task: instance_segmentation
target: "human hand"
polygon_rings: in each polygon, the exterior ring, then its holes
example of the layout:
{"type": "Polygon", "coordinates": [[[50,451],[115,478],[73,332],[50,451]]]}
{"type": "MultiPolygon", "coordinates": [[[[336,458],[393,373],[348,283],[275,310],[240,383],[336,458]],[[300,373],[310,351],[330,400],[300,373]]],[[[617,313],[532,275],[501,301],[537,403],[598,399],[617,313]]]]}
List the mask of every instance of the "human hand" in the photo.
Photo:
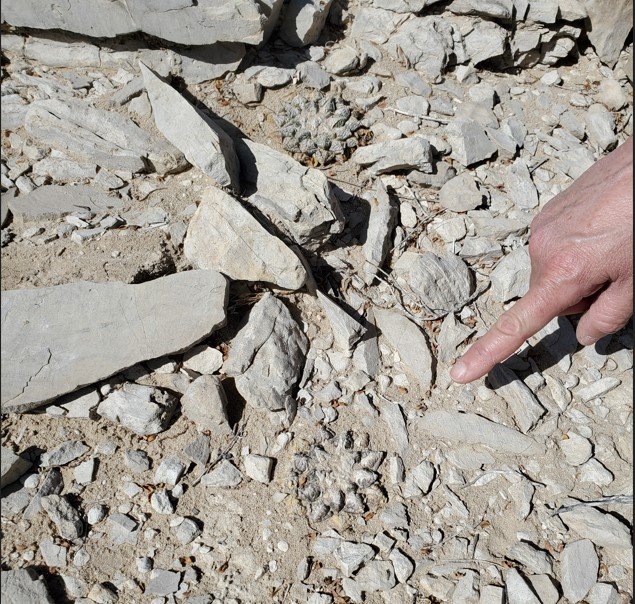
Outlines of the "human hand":
{"type": "Polygon", "coordinates": [[[584,345],[591,345],[604,336],[615,332],[625,325],[631,316],[633,308],[633,151],[632,138],[596,163],[567,189],[550,200],[532,222],[529,244],[531,263],[530,285],[527,294],[501,316],[488,332],[473,345],[455,364],[450,372],[451,379],[460,383],[468,383],[488,373],[494,366],[514,353],[524,342],[557,316],[584,313],[577,326],[577,340],[584,345]]]}

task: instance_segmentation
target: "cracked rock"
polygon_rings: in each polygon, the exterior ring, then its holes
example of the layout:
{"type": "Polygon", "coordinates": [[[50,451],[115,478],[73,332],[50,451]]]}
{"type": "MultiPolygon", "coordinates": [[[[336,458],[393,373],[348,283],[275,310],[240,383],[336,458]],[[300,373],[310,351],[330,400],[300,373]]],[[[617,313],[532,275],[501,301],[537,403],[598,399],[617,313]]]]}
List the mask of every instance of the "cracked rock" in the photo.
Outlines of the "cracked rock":
{"type": "Polygon", "coordinates": [[[375,551],[371,546],[361,543],[347,541],[343,541],[333,553],[345,577],[350,577],[357,571],[367,562],[371,560],[375,557],[375,551]]]}
{"type": "Polygon", "coordinates": [[[1,469],[1,475],[0,488],[3,488],[19,479],[32,465],[29,461],[16,454],[10,449],[6,447],[2,447],[0,451],[1,469]]]}
{"type": "Polygon", "coordinates": [[[271,294],[267,293],[261,299],[251,310],[246,323],[232,342],[224,368],[227,375],[235,377],[236,388],[249,404],[256,408],[264,408],[273,411],[286,409],[295,411],[294,389],[300,378],[308,346],[307,339],[285,305],[271,294]]]}
{"type": "Polygon", "coordinates": [[[578,506],[570,510],[560,512],[560,517],[567,527],[583,538],[592,541],[595,545],[609,549],[623,550],[631,548],[631,536],[629,528],[619,519],[594,507],[586,506],[578,506]]]}
{"type": "Polygon", "coordinates": [[[81,282],[38,289],[5,291],[2,297],[2,410],[20,412],[35,408],[55,398],[112,375],[141,361],[185,350],[224,324],[227,295],[227,280],[219,274],[211,271],[187,271],[135,285],[81,282]],[[43,331],[41,325],[49,326],[43,331]]]}
{"type": "Polygon", "coordinates": [[[85,444],[80,441],[74,441],[70,440],[64,442],[54,449],[42,455],[41,460],[42,465],[46,467],[59,466],[63,466],[80,457],[90,449],[85,444]]]}
{"type": "Polygon", "coordinates": [[[464,212],[475,209],[482,205],[487,196],[473,176],[468,172],[463,172],[444,184],[439,191],[439,203],[445,208],[455,212],[464,212]]]}
{"type": "Polygon", "coordinates": [[[497,148],[495,144],[488,138],[483,126],[474,120],[460,119],[455,119],[448,124],[446,131],[447,138],[452,148],[451,157],[467,168],[470,166],[490,158],[496,152],[497,148]]]}
{"type": "Polygon", "coordinates": [[[300,47],[314,43],[318,38],[326,21],[332,0],[291,0],[288,5],[285,16],[280,24],[279,35],[286,42],[292,46],[296,47],[300,47]]]}
{"type": "Polygon", "coordinates": [[[41,498],[40,502],[42,507],[56,526],[61,537],[71,540],[79,538],[83,532],[84,526],[79,514],[75,508],[71,506],[67,499],[58,495],[53,494],[41,498]]]}
{"type": "Polygon", "coordinates": [[[330,324],[335,341],[340,349],[346,353],[352,353],[355,346],[363,336],[365,332],[363,325],[338,305],[330,298],[318,290],[317,297],[330,324]]]}
{"type": "Polygon", "coordinates": [[[280,240],[266,230],[237,200],[221,190],[211,186],[204,194],[203,198],[190,222],[184,244],[184,251],[187,258],[199,268],[218,270],[233,280],[262,281],[277,285],[282,288],[294,290],[303,287],[307,277],[306,271],[300,259],[280,240]]]}
{"type": "Polygon", "coordinates": [[[370,173],[376,175],[392,172],[399,170],[416,169],[429,174],[433,171],[433,161],[430,143],[424,138],[417,136],[413,137],[376,143],[361,147],[350,157],[353,162],[363,167],[371,166],[370,173]]]}
{"type": "Polygon", "coordinates": [[[560,556],[560,580],[565,598],[574,604],[584,599],[596,582],[599,568],[599,560],[592,542],[585,539],[566,544],[560,556]]]}

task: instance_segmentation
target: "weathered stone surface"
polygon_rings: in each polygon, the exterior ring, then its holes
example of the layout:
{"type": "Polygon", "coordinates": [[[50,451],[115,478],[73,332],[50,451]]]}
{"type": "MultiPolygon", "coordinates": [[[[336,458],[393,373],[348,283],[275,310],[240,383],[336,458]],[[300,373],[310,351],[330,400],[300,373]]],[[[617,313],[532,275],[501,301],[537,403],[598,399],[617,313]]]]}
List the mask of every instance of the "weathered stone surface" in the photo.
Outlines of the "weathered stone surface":
{"type": "Polygon", "coordinates": [[[69,440],[62,443],[50,451],[45,453],[41,457],[41,463],[44,467],[63,466],[80,457],[90,449],[83,442],[75,440],[69,440]]]}
{"type": "Polygon", "coordinates": [[[264,215],[296,243],[309,248],[314,248],[323,243],[332,235],[342,232],[344,225],[344,220],[340,206],[325,175],[319,170],[305,167],[291,157],[262,144],[246,139],[240,139],[235,142],[241,166],[241,178],[255,190],[244,191],[250,195],[245,200],[264,215]]]}
{"type": "Polygon", "coordinates": [[[593,451],[593,446],[589,440],[570,430],[566,435],[566,437],[558,443],[568,463],[574,466],[579,466],[585,463],[591,458],[593,451]]]}
{"type": "Polygon", "coordinates": [[[244,457],[243,461],[245,474],[251,479],[264,484],[267,484],[271,481],[275,459],[270,457],[256,454],[249,454],[244,457]]]}
{"type": "Polygon", "coordinates": [[[574,604],[584,599],[596,582],[599,568],[599,560],[592,542],[585,539],[566,544],[560,556],[560,582],[566,599],[574,604]]]}
{"type": "Polygon", "coordinates": [[[518,158],[514,162],[508,169],[504,180],[507,193],[515,205],[524,209],[531,209],[537,207],[539,203],[538,194],[525,159],[518,158]]]}
{"type": "Polygon", "coordinates": [[[361,567],[367,562],[371,560],[375,557],[375,550],[370,546],[366,544],[347,541],[343,541],[334,552],[334,556],[338,562],[344,576],[349,577],[355,573],[361,567]]]}
{"type": "Polygon", "coordinates": [[[155,434],[165,430],[169,421],[172,416],[176,406],[176,399],[167,393],[152,387],[130,383],[126,383],[122,389],[115,391],[106,397],[98,406],[96,411],[101,416],[121,425],[139,435],[155,434]]]}
{"type": "Polygon", "coordinates": [[[244,44],[231,42],[219,42],[211,45],[196,47],[186,50],[180,50],[181,64],[180,75],[187,85],[197,84],[223,77],[226,73],[236,71],[246,53],[246,48],[244,44]]]}
{"type": "Polygon", "coordinates": [[[314,43],[318,38],[326,21],[332,0],[291,0],[288,5],[285,15],[280,25],[279,36],[289,44],[296,47],[299,47],[314,43]]]}
{"type": "Polygon", "coordinates": [[[221,381],[218,377],[210,375],[203,375],[192,382],[181,399],[182,413],[195,424],[197,430],[202,431],[209,430],[214,434],[222,435],[232,433],[227,418],[227,401],[221,381]]]}
{"type": "Polygon", "coordinates": [[[486,19],[476,23],[473,29],[465,37],[465,50],[473,65],[477,65],[492,58],[500,56],[504,54],[507,44],[507,32],[504,28],[486,19]]]}
{"type": "Polygon", "coordinates": [[[235,199],[221,190],[211,187],[205,192],[196,212],[190,222],[184,245],[185,256],[198,267],[217,270],[234,280],[263,281],[274,284],[282,288],[294,290],[302,287],[307,277],[305,268],[299,258],[281,241],[270,233],[235,199]]]}
{"type": "Polygon", "coordinates": [[[540,600],[534,592],[526,580],[515,568],[510,568],[505,574],[505,589],[508,604],[541,604],[540,600]]]}
{"type": "Polygon", "coordinates": [[[583,403],[586,403],[595,398],[601,397],[617,387],[621,384],[621,379],[611,376],[606,376],[583,387],[576,390],[575,397],[583,403]]]}
{"type": "Polygon", "coordinates": [[[561,512],[560,517],[567,526],[581,537],[592,541],[595,545],[609,549],[625,550],[631,548],[631,534],[627,525],[617,518],[596,508],[588,506],[578,506],[570,510],[561,512]]]}
{"type": "Polygon", "coordinates": [[[453,0],[447,9],[456,14],[467,15],[476,15],[494,18],[505,19],[509,19],[512,17],[514,5],[513,0],[453,0]]]}
{"type": "Polygon", "coordinates": [[[474,120],[460,119],[455,119],[448,124],[446,131],[447,138],[452,148],[451,156],[461,164],[466,167],[473,165],[491,157],[496,152],[497,146],[488,138],[483,126],[474,120]]]}
{"type": "Polygon", "coordinates": [[[207,119],[176,90],[143,63],[139,62],[145,85],[152,108],[152,116],[159,131],[177,148],[181,151],[189,162],[216,181],[219,186],[239,189],[239,163],[230,137],[209,119],[207,119]]]}
{"type": "Polygon", "coordinates": [[[240,470],[228,460],[225,459],[220,461],[218,465],[202,477],[201,484],[214,488],[230,488],[238,486],[242,481],[242,476],[240,470]]]}
{"type": "Polygon", "coordinates": [[[63,480],[61,472],[58,468],[52,468],[45,476],[40,485],[36,494],[28,505],[23,515],[24,515],[25,520],[30,520],[36,516],[41,509],[41,498],[48,495],[61,493],[63,486],[63,480]]]}
{"type": "Polygon", "coordinates": [[[461,34],[449,21],[440,17],[427,16],[407,20],[397,28],[394,34],[390,35],[392,30],[383,31],[384,36],[390,36],[386,47],[389,53],[395,57],[406,61],[407,66],[412,67],[432,80],[437,82],[454,55],[459,63],[466,58],[461,34]]]}
{"type": "Polygon", "coordinates": [[[266,18],[257,2],[250,0],[239,0],[229,3],[218,0],[183,1],[165,0],[156,3],[145,0],[126,0],[118,3],[107,0],[73,0],[69,3],[56,3],[51,6],[42,0],[8,0],[3,7],[2,20],[14,26],[42,29],[60,29],[99,38],[108,38],[140,31],[161,38],[184,45],[195,45],[212,44],[218,41],[257,44],[262,42],[266,18]]]}
{"type": "Polygon", "coordinates": [[[185,350],[224,324],[227,298],[227,279],[214,271],[188,271],[136,285],[82,282],[30,290],[4,291],[2,297],[2,412],[29,410],[60,396],[107,377],[138,362],[185,350]]]}
{"type": "Polygon", "coordinates": [[[433,383],[433,359],[426,336],[422,330],[405,316],[398,312],[379,308],[374,308],[375,319],[381,333],[396,350],[414,378],[418,381],[423,391],[429,390],[433,383]]]}
{"type": "Polygon", "coordinates": [[[336,304],[333,300],[321,292],[317,290],[317,297],[328,320],[331,326],[335,342],[342,351],[349,354],[365,333],[363,325],[342,308],[336,304]]]}
{"type": "Polygon", "coordinates": [[[510,369],[504,365],[498,364],[489,373],[488,380],[499,396],[505,400],[511,409],[517,425],[524,434],[530,431],[546,411],[523,381],[510,369]]]}
{"type": "Polygon", "coordinates": [[[442,323],[437,339],[437,357],[439,362],[447,362],[455,358],[457,349],[475,330],[458,321],[453,313],[448,313],[442,323]]]}
{"type": "Polygon", "coordinates": [[[81,536],[83,531],[83,523],[77,510],[71,505],[67,499],[58,495],[53,494],[41,498],[41,505],[51,520],[56,525],[59,535],[64,538],[72,540],[81,536]]]}
{"type": "Polygon", "coordinates": [[[500,260],[490,275],[491,285],[491,293],[499,302],[506,302],[515,298],[522,297],[528,290],[531,271],[531,266],[530,259],[527,247],[520,247],[510,252],[500,260]]]}
{"type": "Polygon", "coordinates": [[[185,168],[188,164],[181,152],[165,141],[141,129],[129,119],[117,113],[94,108],[82,101],[49,99],[32,103],[26,115],[25,126],[30,136],[41,143],[62,151],[74,159],[91,161],[103,167],[132,172],[155,171],[161,174],[176,172],[185,168]]]}
{"type": "Polygon", "coordinates": [[[465,212],[469,210],[474,210],[482,204],[486,198],[486,192],[483,191],[474,177],[468,172],[463,172],[450,180],[443,185],[439,192],[439,203],[445,208],[455,212],[465,212]]]}
{"type": "Polygon", "coordinates": [[[362,248],[362,252],[366,261],[364,268],[365,279],[367,284],[372,283],[390,249],[391,236],[397,220],[398,210],[397,205],[393,203],[384,184],[378,179],[375,185],[374,193],[369,201],[370,207],[370,213],[366,237],[362,248]]]}
{"type": "Polygon", "coordinates": [[[192,348],[183,355],[183,367],[200,374],[214,374],[222,367],[223,359],[223,355],[221,351],[208,345],[200,345],[192,348]]]}
{"type": "Polygon", "coordinates": [[[352,156],[351,160],[361,166],[372,166],[370,170],[371,174],[376,175],[407,169],[415,169],[428,173],[432,172],[432,154],[430,144],[426,139],[418,136],[413,137],[376,143],[359,148],[352,156]]]}
{"type": "Polygon", "coordinates": [[[633,27],[633,5],[632,0],[582,0],[588,15],[586,30],[589,39],[601,61],[613,68],[629,34],[633,27]]]}
{"type": "Polygon", "coordinates": [[[233,340],[224,368],[227,375],[235,377],[236,388],[251,406],[272,410],[295,409],[294,389],[300,377],[308,346],[307,338],[284,304],[271,294],[267,293],[250,311],[247,322],[233,340]]]}
{"type": "Polygon", "coordinates": [[[413,252],[405,252],[394,265],[394,273],[400,285],[416,296],[416,301],[421,304],[427,317],[439,318],[444,316],[448,313],[460,311],[468,301],[473,290],[473,277],[468,267],[459,257],[452,255],[438,256],[431,252],[420,254],[413,252]]]}
{"type": "Polygon", "coordinates": [[[447,440],[464,444],[477,444],[484,445],[500,453],[523,455],[535,455],[544,450],[543,446],[533,439],[513,429],[475,414],[454,412],[438,410],[428,412],[415,424],[422,430],[434,438],[441,440],[447,440]]]}
{"type": "Polygon", "coordinates": [[[24,221],[31,221],[57,219],[72,213],[81,211],[104,212],[116,210],[122,206],[121,200],[93,187],[80,185],[76,186],[44,185],[25,195],[16,196],[8,201],[9,208],[14,216],[24,221]]]}
{"type": "Polygon", "coordinates": [[[396,585],[396,579],[393,566],[390,561],[382,561],[376,560],[368,563],[359,571],[355,578],[357,584],[363,592],[372,593],[378,591],[388,591],[396,585]]]}
{"type": "Polygon", "coordinates": [[[1,447],[0,454],[1,469],[0,480],[0,489],[14,482],[24,474],[32,465],[29,461],[15,454],[12,450],[7,447],[1,447]]]}
{"type": "Polygon", "coordinates": [[[31,568],[14,570],[1,571],[0,576],[0,592],[3,604],[54,604],[55,600],[49,594],[45,581],[31,568]]]}

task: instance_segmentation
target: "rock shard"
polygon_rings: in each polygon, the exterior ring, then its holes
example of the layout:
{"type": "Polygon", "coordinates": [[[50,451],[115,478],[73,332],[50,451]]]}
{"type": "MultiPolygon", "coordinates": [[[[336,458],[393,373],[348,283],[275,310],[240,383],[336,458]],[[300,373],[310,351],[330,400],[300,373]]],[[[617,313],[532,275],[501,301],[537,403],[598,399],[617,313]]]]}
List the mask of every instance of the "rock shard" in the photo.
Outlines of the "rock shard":
{"type": "Polygon", "coordinates": [[[1,403],[3,412],[20,412],[35,408],[53,399],[110,376],[139,362],[186,350],[224,324],[227,299],[227,280],[219,273],[201,270],[178,273],[141,284],[80,282],[44,288],[4,291],[2,297],[1,316],[3,333],[1,349],[2,367],[1,403]]]}
{"type": "Polygon", "coordinates": [[[189,162],[216,181],[219,186],[239,189],[239,166],[231,138],[210,119],[206,119],[200,111],[189,103],[182,95],[143,63],[139,62],[145,85],[152,108],[152,116],[159,131],[177,148],[181,151],[189,162]]]}
{"type": "Polygon", "coordinates": [[[280,240],[270,233],[235,199],[218,188],[211,187],[204,193],[203,198],[190,222],[184,245],[185,256],[198,268],[217,270],[234,280],[261,281],[271,283],[285,289],[296,290],[303,286],[308,275],[302,263],[295,253],[280,240]]]}
{"type": "Polygon", "coordinates": [[[130,119],[117,113],[95,108],[82,101],[49,99],[32,103],[26,115],[25,126],[27,133],[38,142],[63,152],[78,160],[86,160],[107,168],[132,172],[155,171],[160,174],[178,172],[189,165],[182,153],[166,141],[141,129],[130,119]]]}
{"type": "Polygon", "coordinates": [[[224,368],[226,375],[234,377],[237,390],[251,406],[275,411],[285,409],[295,411],[296,403],[293,397],[295,387],[300,378],[309,342],[300,327],[284,304],[272,294],[267,293],[251,310],[246,323],[233,340],[224,368]]]}

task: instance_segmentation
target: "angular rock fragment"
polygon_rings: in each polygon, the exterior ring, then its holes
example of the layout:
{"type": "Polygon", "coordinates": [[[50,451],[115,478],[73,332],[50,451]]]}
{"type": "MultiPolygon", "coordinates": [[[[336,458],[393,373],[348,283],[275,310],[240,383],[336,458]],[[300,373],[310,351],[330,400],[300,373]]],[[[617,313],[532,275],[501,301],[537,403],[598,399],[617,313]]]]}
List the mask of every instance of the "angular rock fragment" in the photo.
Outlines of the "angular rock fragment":
{"type": "Polygon", "coordinates": [[[323,28],[326,21],[332,0],[291,0],[288,5],[285,15],[280,25],[279,32],[279,36],[286,42],[292,46],[299,47],[314,43],[318,38],[323,28]]]}
{"type": "Polygon", "coordinates": [[[412,375],[419,383],[423,392],[429,390],[433,383],[433,360],[426,335],[419,327],[405,316],[398,312],[390,310],[375,308],[374,313],[376,323],[381,333],[398,353],[412,375]]]}
{"type": "Polygon", "coordinates": [[[101,416],[130,430],[136,434],[141,435],[156,434],[166,429],[176,407],[176,399],[168,394],[152,387],[129,383],[125,383],[123,389],[114,391],[103,400],[97,408],[97,413],[101,416]]]}
{"type": "Polygon", "coordinates": [[[3,446],[0,451],[1,472],[0,479],[0,489],[18,480],[32,465],[29,461],[14,453],[11,449],[3,446]]]}
{"type": "Polygon", "coordinates": [[[72,540],[81,536],[84,528],[83,523],[77,510],[71,505],[67,499],[58,495],[53,494],[41,498],[41,505],[51,520],[56,526],[60,536],[66,539],[72,540]]]}
{"type": "Polygon", "coordinates": [[[538,194],[526,162],[522,159],[518,157],[508,169],[505,179],[505,185],[506,191],[515,205],[523,209],[531,209],[537,207],[539,203],[538,194]]]}
{"type": "Polygon", "coordinates": [[[239,163],[230,137],[211,120],[206,118],[177,91],[153,71],[140,62],[139,64],[152,109],[152,116],[159,131],[177,148],[181,151],[189,162],[216,181],[219,186],[239,189],[239,163]]]}
{"type": "Polygon", "coordinates": [[[306,271],[300,259],[280,240],[270,233],[235,199],[218,188],[211,187],[204,193],[203,198],[190,222],[184,245],[185,256],[198,267],[217,270],[234,280],[261,281],[272,283],[282,288],[294,290],[302,287],[307,277],[306,271]]]}
{"type": "Polygon", "coordinates": [[[392,589],[396,584],[396,579],[394,569],[392,562],[375,560],[368,563],[359,571],[355,578],[356,583],[361,591],[369,593],[380,591],[386,591],[392,589]]]}
{"type": "Polygon", "coordinates": [[[370,546],[363,543],[359,543],[347,541],[343,541],[336,549],[333,554],[337,561],[345,577],[350,577],[361,567],[367,562],[371,560],[375,557],[375,550],[370,546]]]}
{"type": "Polygon", "coordinates": [[[381,418],[386,424],[391,434],[397,450],[402,455],[407,452],[409,445],[409,437],[406,422],[401,405],[384,399],[380,399],[379,406],[381,414],[381,418]]]}
{"type": "Polygon", "coordinates": [[[511,567],[505,574],[505,590],[508,604],[542,604],[540,600],[524,577],[515,569],[511,567]]]}
{"type": "Polygon", "coordinates": [[[200,374],[209,375],[216,373],[221,368],[223,361],[223,355],[221,351],[210,346],[204,345],[200,345],[192,348],[183,356],[183,367],[200,374]]]}
{"type": "Polygon", "coordinates": [[[314,248],[325,242],[331,235],[341,233],[344,227],[344,220],[340,206],[326,177],[321,171],[304,166],[291,157],[259,143],[246,139],[237,139],[235,143],[241,166],[241,178],[254,189],[245,191],[247,203],[258,210],[295,242],[310,249],[314,248]]]}
{"type": "Polygon", "coordinates": [[[186,545],[190,543],[203,532],[202,530],[197,522],[190,518],[185,518],[174,530],[174,534],[181,545],[186,545]]]}
{"type": "Polygon", "coordinates": [[[49,593],[46,583],[32,568],[26,568],[24,569],[0,571],[0,593],[3,604],[54,604],[55,601],[49,593]]]}
{"type": "Polygon", "coordinates": [[[463,166],[468,167],[489,158],[496,152],[497,148],[495,144],[488,138],[483,126],[474,120],[460,119],[455,119],[448,124],[446,131],[447,138],[452,148],[451,157],[457,161],[463,166]]]}
{"type": "Polygon", "coordinates": [[[399,284],[417,297],[407,300],[411,303],[415,301],[422,306],[426,317],[435,318],[440,318],[451,312],[459,312],[469,300],[473,290],[473,280],[471,272],[465,262],[458,257],[453,255],[438,256],[430,251],[420,254],[413,252],[406,252],[395,263],[393,273],[396,277],[399,284]]]}
{"type": "Polygon", "coordinates": [[[163,460],[157,468],[154,477],[154,484],[164,484],[170,487],[174,487],[178,483],[186,468],[179,458],[172,456],[163,460]]]}
{"type": "Polygon", "coordinates": [[[567,526],[581,537],[592,541],[595,545],[609,549],[625,550],[631,548],[631,533],[628,526],[616,517],[591,506],[580,505],[572,509],[560,512],[560,517],[567,526]]]}
{"type": "Polygon", "coordinates": [[[63,488],[63,480],[61,472],[58,468],[52,468],[44,478],[41,483],[36,494],[26,508],[23,515],[26,520],[30,520],[36,516],[41,509],[41,499],[46,496],[53,494],[60,494],[63,488]]]}
{"type": "Polygon", "coordinates": [[[581,402],[586,403],[596,398],[601,397],[617,387],[621,384],[621,379],[611,376],[606,376],[588,385],[578,389],[575,393],[575,398],[581,402]]]}
{"type": "Polygon", "coordinates": [[[507,46],[507,32],[504,28],[497,24],[487,20],[481,20],[471,29],[470,33],[465,36],[464,40],[466,53],[473,65],[477,65],[492,58],[500,56],[504,54],[507,46]]]}
{"type": "Polygon", "coordinates": [[[242,481],[242,476],[240,470],[228,460],[221,460],[219,464],[201,478],[201,484],[215,488],[230,488],[238,486],[242,481]]]}
{"type": "Polygon", "coordinates": [[[513,412],[516,423],[522,432],[526,433],[531,430],[546,412],[544,408],[538,401],[532,392],[513,371],[504,365],[498,364],[490,372],[488,378],[490,384],[507,403],[513,412]]]}
{"type": "Polygon", "coordinates": [[[526,542],[520,542],[511,547],[507,554],[507,557],[522,564],[525,569],[534,574],[551,574],[553,571],[553,564],[551,556],[546,552],[526,542]]]}
{"type": "Polygon", "coordinates": [[[592,542],[585,539],[567,544],[561,554],[560,561],[560,580],[565,598],[574,604],[584,599],[596,582],[599,568],[599,560],[592,542]]]}
{"type": "Polygon", "coordinates": [[[70,440],[62,443],[57,447],[41,456],[41,462],[44,467],[63,466],[80,457],[90,449],[83,442],[70,440]]]}
{"type": "Polygon", "coordinates": [[[377,175],[392,172],[399,170],[416,169],[430,174],[433,170],[432,164],[433,160],[430,144],[427,139],[417,136],[413,137],[371,144],[360,148],[350,157],[352,161],[363,167],[370,166],[370,174],[377,175]]]}
{"type": "Polygon", "coordinates": [[[150,35],[184,45],[205,45],[219,42],[243,42],[249,44],[258,44],[263,40],[266,18],[264,11],[257,2],[250,0],[238,0],[229,4],[218,0],[148,2],[144,0],[127,0],[114,3],[109,0],[73,0],[56,10],[50,10],[50,6],[43,0],[9,0],[3,7],[2,19],[13,26],[40,29],[59,29],[99,38],[109,38],[141,31],[150,35]]]}
{"type": "Polygon", "coordinates": [[[234,376],[237,389],[250,406],[272,410],[295,410],[294,389],[300,378],[308,346],[307,338],[284,304],[271,294],[267,293],[250,311],[247,322],[231,343],[231,347],[224,368],[227,375],[234,376]]]}
{"type": "Polygon", "coordinates": [[[26,222],[42,220],[51,220],[58,219],[75,212],[89,211],[94,213],[109,212],[121,208],[122,204],[121,200],[92,187],[80,185],[76,186],[44,185],[27,194],[15,197],[7,202],[13,216],[26,222]]]}
{"type": "Polygon", "coordinates": [[[571,431],[569,431],[564,439],[559,442],[559,445],[568,463],[574,466],[579,466],[585,463],[591,458],[593,451],[593,446],[589,440],[571,431]]]}
{"type": "Polygon", "coordinates": [[[468,172],[464,172],[451,179],[442,186],[439,192],[439,203],[445,208],[455,212],[465,212],[469,210],[473,210],[482,205],[487,196],[481,188],[475,178],[468,172]]]}
{"type": "Polygon", "coordinates": [[[522,297],[528,290],[531,271],[531,266],[530,259],[527,247],[521,247],[512,251],[503,257],[498,263],[490,275],[492,295],[500,302],[506,302],[515,298],[522,297]]]}
{"type": "Polygon", "coordinates": [[[363,336],[365,332],[363,325],[339,306],[327,296],[318,290],[317,297],[330,324],[333,333],[334,339],[338,346],[344,353],[351,353],[355,346],[363,336]]]}
{"type": "Polygon", "coordinates": [[[208,430],[217,435],[223,435],[232,433],[228,422],[227,413],[227,401],[221,381],[218,377],[210,375],[203,375],[191,383],[185,393],[181,398],[182,413],[195,424],[197,430],[202,432],[208,430]]]}
{"type": "Polygon", "coordinates": [[[106,168],[131,172],[155,171],[160,174],[177,172],[185,168],[188,164],[181,152],[159,137],[150,134],[140,128],[129,119],[117,113],[94,108],[82,101],[49,99],[32,103],[26,116],[25,127],[29,135],[38,142],[59,150],[78,160],[87,160],[106,168]]]}
{"type": "Polygon", "coordinates": [[[587,600],[589,604],[618,604],[619,600],[617,591],[614,586],[608,583],[603,583],[599,582],[594,585],[589,592],[587,600]]]}
{"type": "Polygon", "coordinates": [[[366,261],[364,272],[366,283],[371,285],[390,249],[391,236],[397,220],[398,207],[391,200],[384,184],[378,179],[375,185],[375,191],[369,201],[370,205],[370,213],[366,237],[362,248],[362,252],[366,261]]]}
{"type": "Polygon", "coordinates": [[[245,473],[251,479],[264,484],[268,484],[271,480],[275,459],[270,457],[255,454],[245,455],[243,461],[245,473]]]}
{"type": "Polygon", "coordinates": [[[227,279],[214,271],[188,271],[136,285],[82,282],[30,290],[4,291],[2,297],[2,412],[29,410],[78,388],[110,376],[141,361],[179,352],[199,341],[224,324],[227,295],[227,279]]]}
{"type": "Polygon", "coordinates": [[[458,321],[453,313],[449,313],[443,320],[437,339],[437,360],[442,363],[448,362],[456,358],[456,350],[475,330],[458,321]]]}
{"type": "Polygon", "coordinates": [[[154,569],[150,575],[150,579],[146,585],[144,595],[166,596],[170,596],[178,591],[181,578],[181,573],[159,569],[154,569]]]}
{"type": "Polygon", "coordinates": [[[219,42],[214,44],[196,47],[179,51],[181,62],[179,75],[187,85],[197,84],[223,77],[226,73],[236,71],[246,53],[245,44],[232,42],[219,42]]]}
{"type": "Polygon", "coordinates": [[[464,444],[478,444],[486,446],[497,452],[502,453],[521,455],[536,455],[543,451],[544,447],[535,440],[513,429],[472,413],[463,413],[437,410],[439,411],[428,411],[421,419],[417,421],[416,426],[434,438],[441,440],[447,440],[464,444]]]}

